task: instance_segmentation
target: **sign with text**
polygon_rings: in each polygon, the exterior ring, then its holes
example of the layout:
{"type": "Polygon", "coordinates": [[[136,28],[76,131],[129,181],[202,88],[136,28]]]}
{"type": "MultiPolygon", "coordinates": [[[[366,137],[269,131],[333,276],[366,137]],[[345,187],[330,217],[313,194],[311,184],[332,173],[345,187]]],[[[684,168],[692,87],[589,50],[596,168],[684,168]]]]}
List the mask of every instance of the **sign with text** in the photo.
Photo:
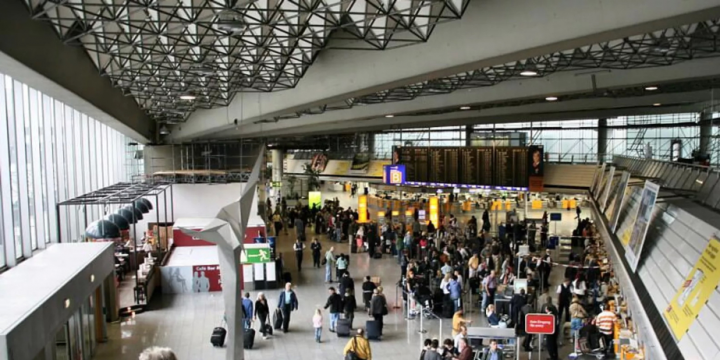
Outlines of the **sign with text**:
{"type": "Polygon", "coordinates": [[[383,183],[392,185],[403,184],[405,183],[405,165],[385,165],[383,171],[383,183]]]}
{"type": "Polygon", "coordinates": [[[693,268],[687,275],[685,279],[679,288],[674,298],[664,312],[664,316],[676,339],[680,341],[685,333],[687,332],[707,302],[714,293],[716,288],[720,282],[720,268],[719,264],[720,250],[720,241],[713,236],[693,268]]]}
{"type": "Polygon", "coordinates": [[[527,314],[525,318],[525,332],[528,334],[542,334],[547,335],[555,333],[555,316],[551,314],[527,314]]]}
{"type": "Polygon", "coordinates": [[[222,291],[222,287],[219,265],[195,265],[193,268],[193,279],[192,292],[209,292],[222,291]]]}

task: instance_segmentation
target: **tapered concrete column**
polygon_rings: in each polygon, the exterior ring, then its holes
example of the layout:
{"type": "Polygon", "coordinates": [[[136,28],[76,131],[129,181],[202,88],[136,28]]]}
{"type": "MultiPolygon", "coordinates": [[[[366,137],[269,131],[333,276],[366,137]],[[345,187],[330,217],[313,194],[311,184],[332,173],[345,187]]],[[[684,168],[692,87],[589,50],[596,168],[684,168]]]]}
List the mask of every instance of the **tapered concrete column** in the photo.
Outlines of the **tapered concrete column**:
{"type": "Polygon", "coordinates": [[[712,111],[701,112],[701,116],[699,124],[700,126],[700,141],[699,150],[700,154],[707,154],[710,149],[710,143],[712,135],[712,111]]]}
{"type": "Polygon", "coordinates": [[[599,119],[598,122],[597,150],[598,163],[604,163],[607,158],[607,140],[608,136],[607,119],[599,119]]]}
{"type": "Polygon", "coordinates": [[[278,182],[282,181],[283,173],[283,166],[284,150],[276,149],[271,150],[272,170],[272,182],[278,182]]]}

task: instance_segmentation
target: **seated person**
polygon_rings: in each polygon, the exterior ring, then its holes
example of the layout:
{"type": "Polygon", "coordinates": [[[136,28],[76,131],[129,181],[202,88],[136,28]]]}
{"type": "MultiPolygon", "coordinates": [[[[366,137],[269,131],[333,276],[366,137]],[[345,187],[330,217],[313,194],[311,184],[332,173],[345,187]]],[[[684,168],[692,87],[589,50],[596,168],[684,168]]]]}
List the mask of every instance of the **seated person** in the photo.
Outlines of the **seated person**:
{"type": "Polygon", "coordinates": [[[494,304],[490,304],[487,306],[486,313],[487,318],[490,326],[498,326],[500,321],[499,317],[496,313],[494,304]]]}
{"type": "Polygon", "coordinates": [[[482,360],[502,360],[503,358],[503,351],[499,348],[498,347],[497,340],[491,340],[490,345],[490,346],[487,352],[484,352],[484,357],[483,355],[482,360]]]}

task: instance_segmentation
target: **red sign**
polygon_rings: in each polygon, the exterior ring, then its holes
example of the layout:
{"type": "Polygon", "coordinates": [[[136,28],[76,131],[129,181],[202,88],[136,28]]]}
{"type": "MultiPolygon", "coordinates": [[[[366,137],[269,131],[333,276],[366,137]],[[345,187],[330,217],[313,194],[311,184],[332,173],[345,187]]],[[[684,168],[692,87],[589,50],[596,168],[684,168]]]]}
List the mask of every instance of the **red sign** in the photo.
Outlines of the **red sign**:
{"type": "Polygon", "coordinates": [[[527,314],[525,318],[525,332],[528,334],[543,334],[547,335],[555,333],[555,316],[551,314],[527,314]]]}
{"type": "Polygon", "coordinates": [[[222,291],[222,288],[219,265],[195,265],[193,268],[193,283],[192,292],[207,292],[222,291]]]}

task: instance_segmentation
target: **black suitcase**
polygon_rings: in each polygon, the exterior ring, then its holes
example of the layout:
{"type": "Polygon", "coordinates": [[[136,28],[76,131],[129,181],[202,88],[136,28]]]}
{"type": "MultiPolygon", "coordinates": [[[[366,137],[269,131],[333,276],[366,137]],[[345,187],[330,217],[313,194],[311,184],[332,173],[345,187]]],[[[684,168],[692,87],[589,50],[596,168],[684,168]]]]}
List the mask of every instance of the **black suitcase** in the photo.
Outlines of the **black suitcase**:
{"type": "Polygon", "coordinates": [[[269,324],[265,324],[265,331],[266,335],[273,335],[273,327],[269,324]]]}
{"type": "Polygon", "coordinates": [[[376,321],[372,320],[368,320],[366,323],[366,335],[367,339],[372,340],[379,340],[381,335],[380,330],[380,323],[376,321]]]}
{"type": "Polygon", "coordinates": [[[381,252],[376,252],[373,254],[373,258],[376,259],[381,259],[383,255],[381,252]]]}
{"type": "Polygon", "coordinates": [[[275,310],[273,317],[273,326],[275,330],[279,330],[282,329],[283,321],[283,316],[282,312],[279,308],[275,310]]]}
{"type": "Polygon", "coordinates": [[[211,344],[215,347],[222,347],[224,344],[227,331],[225,328],[221,327],[216,327],[213,331],[211,337],[211,344]]]}
{"type": "Polygon", "coordinates": [[[350,321],[347,319],[339,319],[337,323],[336,328],[335,330],[338,337],[349,337],[351,329],[350,328],[350,321]]]}
{"type": "Polygon", "coordinates": [[[243,335],[243,348],[246,349],[252,349],[252,348],[254,344],[255,334],[255,330],[251,328],[249,329],[245,329],[243,335]]]}

